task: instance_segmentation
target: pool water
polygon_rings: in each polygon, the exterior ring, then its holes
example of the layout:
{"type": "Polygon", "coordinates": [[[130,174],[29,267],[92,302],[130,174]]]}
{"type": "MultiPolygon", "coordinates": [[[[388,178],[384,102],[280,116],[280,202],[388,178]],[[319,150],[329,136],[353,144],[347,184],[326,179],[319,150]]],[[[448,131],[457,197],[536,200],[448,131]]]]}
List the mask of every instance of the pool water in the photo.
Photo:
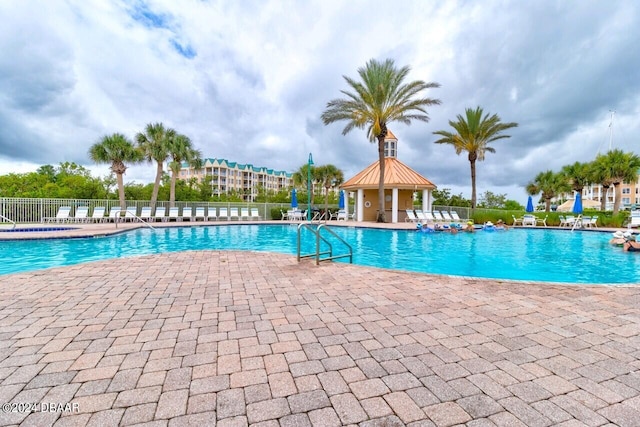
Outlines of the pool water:
{"type": "MultiPolygon", "coordinates": [[[[355,264],[408,271],[463,276],[548,282],[621,284],[640,283],[640,254],[622,252],[622,248],[609,245],[610,233],[570,231],[566,230],[514,229],[504,232],[477,232],[472,234],[424,233],[411,230],[387,230],[333,226],[332,230],[353,246],[355,264]]],[[[112,236],[95,238],[43,240],[13,240],[0,242],[0,275],[107,259],[188,250],[240,250],[263,251],[296,254],[296,225],[231,225],[227,226],[176,227],[153,230],[140,229],[112,236]]],[[[303,253],[313,252],[315,240],[308,231],[303,230],[303,253]]],[[[334,254],[344,253],[340,245],[333,240],[334,254]]]]}

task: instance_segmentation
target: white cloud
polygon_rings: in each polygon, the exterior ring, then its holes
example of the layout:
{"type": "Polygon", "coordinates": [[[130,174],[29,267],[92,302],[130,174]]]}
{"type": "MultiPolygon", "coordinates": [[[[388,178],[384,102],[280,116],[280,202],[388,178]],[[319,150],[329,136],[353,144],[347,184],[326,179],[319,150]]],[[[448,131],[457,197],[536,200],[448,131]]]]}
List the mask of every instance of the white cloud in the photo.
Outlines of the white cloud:
{"type": "MultiPolygon", "coordinates": [[[[347,88],[342,75],[357,77],[357,69],[373,58],[393,58],[399,66],[411,65],[410,78],[439,82],[443,86],[426,94],[444,101],[429,111],[432,122],[390,126],[399,139],[399,158],[440,186],[459,190],[470,196],[469,165],[465,155],[456,156],[451,147],[435,145],[433,131],[448,128],[448,122],[467,107],[483,106],[485,110],[520,124],[510,139],[496,142],[496,152],[478,164],[478,192],[490,191],[526,201],[522,186],[542,170],[559,169],[562,165],[592,159],[606,137],[610,110],[616,110],[614,146],[634,151],[634,136],[639,134],[640,82],[636,77],[640,58],[634,54],[639,36],[638,7],[634,2],[534,2],[488,1],[483,3],[414,1],[273,1],[213,2],[196,1],[38,2],[0,2],[4,28],[0,36],[0,173],[19,171],[26,166],[75,161],[97,171],[102,170],[88,161],[87,149],[104,134],[121,132],[132,137],[148,123],[159,121],[189,135],[204,155],[292,171],[299,169],[311,151],[317,164],[333,163],[350,176],[377,159],[375,149],[358,129],[343,137],[341,124],[323,126],[319,118],[328,101],[347,88]]],[[[154,167],[142,165],[129,168],[127,180],[152,181],[154,167]]]]}

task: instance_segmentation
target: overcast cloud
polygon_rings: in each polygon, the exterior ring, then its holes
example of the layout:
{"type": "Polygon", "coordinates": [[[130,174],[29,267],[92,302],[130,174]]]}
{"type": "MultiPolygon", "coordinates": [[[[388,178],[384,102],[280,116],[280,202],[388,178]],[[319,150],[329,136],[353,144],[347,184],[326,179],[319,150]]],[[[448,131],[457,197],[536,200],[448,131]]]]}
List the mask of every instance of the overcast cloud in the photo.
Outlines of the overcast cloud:
{"type": "MultiPolygon", "coordinates": [[[[312,152],[316,166],[331,163],[343,170],[347,179],[377,159],[377,151],[360,129],[342,136],[343,123],[324,126],[319,118],[329,100],[339,97],[347,87],[342,75],[357,77],[357,69],[371,59],[393,58],[398,66],[411,66],[410,79],[441,83],[426,95],[443,101],[429,110],[431,121],[389,125],[399,140],[399,158],[439,186],[470,197],[469,164],[465,154],[458,156],[450,146],[434,144],[436,130],[449,130],[448,122],[469,107],[478,106],[520,126],[508,132],[513,137],[494,143],[495,152],[478,164],[478,192],[504,193],[525,204],[524,186],[539,172],[579,161],[589,161],[609,146],[611,111],[615,111],[612,147],[638,152],[640,101],[640,8],[635,1],[367,1],[228,1],[172,0],[128,1],[20,1],[0,1],[3,28],[0,40],[0,174],[35,170],[39,165],[75,161],[102,177],[108,168],[90,163],[87,149],[106,134],[121,132],[132,138],[149,122],[161,122],[190,137],[205,156],[295,172],[312,152]]],[[[130,166],[126,181],[152,182],[155,170],[151,165],[130,166]]]]}

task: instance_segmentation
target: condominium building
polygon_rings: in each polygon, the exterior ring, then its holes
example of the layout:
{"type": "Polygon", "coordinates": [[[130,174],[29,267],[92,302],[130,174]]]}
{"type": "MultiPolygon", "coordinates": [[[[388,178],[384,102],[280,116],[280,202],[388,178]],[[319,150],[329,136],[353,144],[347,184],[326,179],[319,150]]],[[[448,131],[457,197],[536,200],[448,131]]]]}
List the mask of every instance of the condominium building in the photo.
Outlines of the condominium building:
{"type": "Polygon", "coordinates": [[[218,196],[234,191],[239,194],[247,201],[253,201],[258,194],[260,188],[269,191],[276,191],[292,188],[292,173],[277,170],[229,161],[225,159],[208,158],[203,160],[203,168],[197,170],[184,163],[180,171],[179,178],[185,181],[195,177],[198,182],[203,182],[207,176],[212,177],[211,182],[212,194],[218,196]]]}

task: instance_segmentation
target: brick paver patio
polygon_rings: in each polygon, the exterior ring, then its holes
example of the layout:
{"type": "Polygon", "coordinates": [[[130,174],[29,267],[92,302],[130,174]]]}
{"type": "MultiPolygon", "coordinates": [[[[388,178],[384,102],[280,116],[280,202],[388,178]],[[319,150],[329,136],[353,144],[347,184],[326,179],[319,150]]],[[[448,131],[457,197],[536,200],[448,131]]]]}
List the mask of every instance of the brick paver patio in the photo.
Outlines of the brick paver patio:
{"type": "Polygon", "coordinates": [[[491,281],[405,273],[335,263],[316,266],[309,262],[297,263],[295,257],[268,253],[201,251],[128,258],[22,274],[0,276],[0,403],[8,403],[0,414],[0,425],[47,426],[107,426],[130,425],[161,426],[332,426],[349,425],[372,426],[552,426],[640,426],[640,287],[566,286],[491,281]],[[34,412],[26,412],[36,404],[46,404],[34,412]]]}

